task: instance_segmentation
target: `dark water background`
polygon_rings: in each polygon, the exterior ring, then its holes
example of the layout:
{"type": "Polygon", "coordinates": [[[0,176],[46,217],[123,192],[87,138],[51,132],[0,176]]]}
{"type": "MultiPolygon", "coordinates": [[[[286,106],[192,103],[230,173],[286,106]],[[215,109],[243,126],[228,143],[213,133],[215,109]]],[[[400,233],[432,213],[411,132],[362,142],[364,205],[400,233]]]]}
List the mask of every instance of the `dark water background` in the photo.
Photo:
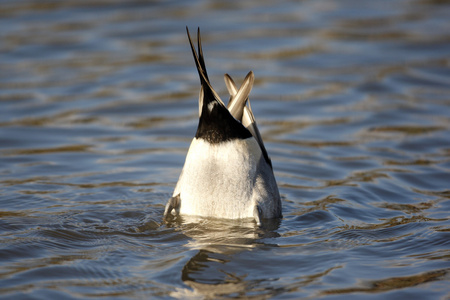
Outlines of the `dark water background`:
{"type": "Polygon", "coordinates": [[[450,299],[450,0],[359,1],[86,1],[63,1],[0,1],[0,297],[13,299],[160,298],[220,298],[427,299],[450,299]],[[284,219],[257,228],[250,222],[207,220],[162,224],[163,209],[174,188],[197,123],[199,83],[185,33],[186,24],[194,31],[201,26],[207,67],[213,85],[225,99],[224,72],[240,81],[250,69],[257,76],[251,96],[253,109],[272,161],[283,201],[284,219]]]}

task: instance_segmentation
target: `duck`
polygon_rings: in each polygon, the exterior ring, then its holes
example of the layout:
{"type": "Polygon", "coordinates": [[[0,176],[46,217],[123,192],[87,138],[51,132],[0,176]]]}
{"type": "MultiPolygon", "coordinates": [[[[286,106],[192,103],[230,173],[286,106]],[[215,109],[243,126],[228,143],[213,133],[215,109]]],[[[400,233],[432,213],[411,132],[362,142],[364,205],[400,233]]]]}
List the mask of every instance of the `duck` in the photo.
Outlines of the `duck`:
{"type": "Polygon", "coordinates": [[[282,218],[282,205],[277,183],[274,175],[272,163],[264,144],[250,105],[249,95],[252,89],[254,81],[254,73],[249,71],[239,89],[229,74],[224,75],[225,83],[230,96],[226,106],[210,83],[205,64],[199,27],[197,31],[197,41],[198,55],[191,38],[188,27],[186,27],[187,34],[192,53],[200,80],[199,107],[199,120],[197,130],[188,150],[183,168],[171,198],[167,202],[164,212],[164,221],[171,217],[180,215],[229,219],[252,219],[260,226],[263,219],[282,218]]]}

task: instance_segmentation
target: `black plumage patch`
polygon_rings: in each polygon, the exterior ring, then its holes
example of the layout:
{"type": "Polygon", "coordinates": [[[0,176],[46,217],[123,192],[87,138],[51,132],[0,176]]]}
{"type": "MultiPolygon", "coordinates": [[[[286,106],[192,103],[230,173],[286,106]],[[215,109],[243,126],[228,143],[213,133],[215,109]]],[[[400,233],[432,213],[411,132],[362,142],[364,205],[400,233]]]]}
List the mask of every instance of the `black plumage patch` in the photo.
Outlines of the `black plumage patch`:
{"type": "Polygon", "coordinates": [[[235,139],[244,139],[252,137],[252,133],[247,129],[229,113],[228,109],[214,99],[207,101],[208,97],[212,96],[205,91],[205,96],[201,114],[197,130],[195,137],[204,139],[210,143],[215,144],[235,139]],[[210,111],[209,107],[212,108],[210,111]]]}

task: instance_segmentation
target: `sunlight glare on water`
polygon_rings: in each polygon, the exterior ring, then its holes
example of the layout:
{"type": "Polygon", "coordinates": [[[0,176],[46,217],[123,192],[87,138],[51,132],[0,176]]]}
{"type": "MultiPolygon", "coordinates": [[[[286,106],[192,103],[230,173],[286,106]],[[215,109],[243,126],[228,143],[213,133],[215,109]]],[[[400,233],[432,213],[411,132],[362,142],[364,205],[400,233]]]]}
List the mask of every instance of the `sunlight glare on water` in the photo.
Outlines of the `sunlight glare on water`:
{"type": "Polygon", "coordinates": [[[207,2],[87,1],[18,1],[0,1],[0,297],[15,299],[159,298],[202,299],[224,298],[393,299],[449,299],[450,216],[450,1],[425,0],[377,1],[248,1],[207,2]],[[211,82],[224,100],[227,94],[222,74],[228,73],[240,83],[250,69],[256,74],[251,97],[253,110],[272,162],[283,202],[283,219],[264,222],[260,229],[250,220],[179,219],[165,224],[162,219],[163,209],[175,186],[198,121],[198,79],[185,31],[187,25],[193,33],[200,25],[206,63],[211,82]]]}

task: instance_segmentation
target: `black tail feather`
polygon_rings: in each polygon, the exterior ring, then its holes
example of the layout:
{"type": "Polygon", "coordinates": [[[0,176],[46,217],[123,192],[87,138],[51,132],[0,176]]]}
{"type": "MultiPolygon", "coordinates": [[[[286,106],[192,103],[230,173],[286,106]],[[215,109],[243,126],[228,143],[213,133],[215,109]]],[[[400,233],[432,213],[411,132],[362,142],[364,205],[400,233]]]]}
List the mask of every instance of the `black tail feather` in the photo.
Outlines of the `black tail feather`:
{"type": "Polygon", "coordinates": [[[198,26],[198,31],[197,35],[198,39],[198,49],[199,61],[204,73],[206,79],[209,81],[209,79],[208,77],[203,54],[201,40],[200,29],[198,26]]]}
{"type": "Polygon", "coordinates": [[[198,56],[191,39],[188,27],[186,27],[188,37],[191,48],[200,79],[200,81],[204,91],[204,100],[205,98],[204,105],[215,99],[220,103],[223,102],[216,96],[214,91],[209,81],[206,70],[201,43],[200,33],[200,29],[198,27],[198,46],[199,54],[198,56]]]}
{"type": "Polygon", "coordinates": [[[188,37],[192,52],[197,69],[202,85],[205,83],[209,83],[209,82],[203,57],[203,54],[201,46],[200,35],[200,30],[198,27],[198,44],[199,52],[200,56],[197,55],[197,52],[192,42],[188,27],[186,27],[188,37]]]}

